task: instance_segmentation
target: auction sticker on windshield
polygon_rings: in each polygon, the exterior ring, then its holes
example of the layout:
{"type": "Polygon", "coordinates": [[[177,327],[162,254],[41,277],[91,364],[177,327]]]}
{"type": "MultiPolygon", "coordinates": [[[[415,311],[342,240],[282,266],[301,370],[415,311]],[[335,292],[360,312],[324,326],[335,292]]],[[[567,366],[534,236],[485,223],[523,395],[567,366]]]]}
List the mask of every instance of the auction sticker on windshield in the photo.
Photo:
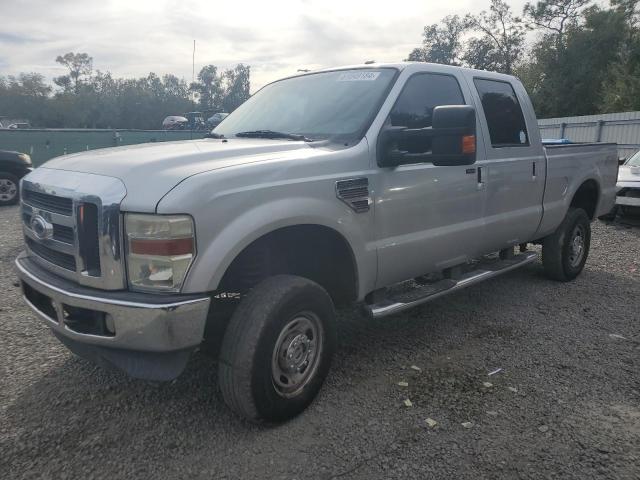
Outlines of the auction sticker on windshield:
{"type": "Polygon", "coordinates": [[[358,72],[346,72],[339,75],[336,81],[373,81],[377,79],[380,74],[379,71],[362,71],[358,72]]]}

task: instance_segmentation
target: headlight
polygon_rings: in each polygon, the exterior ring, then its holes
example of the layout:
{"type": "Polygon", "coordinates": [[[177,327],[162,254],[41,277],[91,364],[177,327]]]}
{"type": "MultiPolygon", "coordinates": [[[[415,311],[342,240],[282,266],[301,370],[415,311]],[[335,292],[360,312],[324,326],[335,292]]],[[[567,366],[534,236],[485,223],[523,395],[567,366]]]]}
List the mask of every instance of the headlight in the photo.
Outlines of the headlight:
{"type": "Polygon", "coordinates": [[[127,240],[127,262],[128,282],[131,290],[148,291],[159,291],[176,292],[180,290],[188,269],[195,255],[195,242],[193,221],[191,216],[185,215],[125,214],[125,232],[127,240]]]}
{"type": "Polygon", "coordinates": [[[18,158],[25,163],[29,165],[32,165],[31,157],[27,154],[22,153],[18,155],[18,158]]]}

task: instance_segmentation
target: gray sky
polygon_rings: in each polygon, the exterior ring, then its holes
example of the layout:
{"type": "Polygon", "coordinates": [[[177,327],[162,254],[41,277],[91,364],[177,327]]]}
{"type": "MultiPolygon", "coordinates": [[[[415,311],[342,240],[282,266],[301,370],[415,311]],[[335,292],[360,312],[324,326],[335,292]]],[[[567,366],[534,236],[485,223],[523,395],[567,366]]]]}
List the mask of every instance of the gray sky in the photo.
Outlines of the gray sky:
{"type": "MultiPolygon", "coordinates": [[[[57,55],[71,51],[89,53],[94,59],[94,68],[124,77],[141,76],[153,71],[159,74],[172,73],[190,82],[192,67],[192,41],[196,40],[196,73],[206,63],[225,68],[241,62],[252,66],[252,91],[272,80],[294,73],[299,67],[312,69],[362,62],[366,60],[401,61],[420,41],[424,25],[436,22],[446,15],[472,13],[488,8],[489,0],[456,0],[444,1],[422,0],[368,1],[354,0],[249,0],[230,2],[191,0],[0,0],[0,76],[35,71],[42,73],[49,79],[66,72],[53,61],[57,55]]],[[[510,0],[514,13],[520,15],[525,0],[510,0]]]]}

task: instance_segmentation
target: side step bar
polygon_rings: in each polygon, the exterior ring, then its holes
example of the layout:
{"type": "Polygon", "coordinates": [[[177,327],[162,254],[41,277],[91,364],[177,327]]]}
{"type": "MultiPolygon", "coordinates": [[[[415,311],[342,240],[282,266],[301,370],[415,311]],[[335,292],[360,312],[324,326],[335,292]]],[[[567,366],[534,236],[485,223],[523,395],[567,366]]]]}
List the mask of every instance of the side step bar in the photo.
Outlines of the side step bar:
{"type": "Polygon", "coordinates": [[[472,285],[510,271],[535,261],[539,255],[534,252],[525,252],[504,260],[486,261],[479,262],[475,269],[464,274],[458,279],[446,279],[399,294],[392,294],[386,299],[378,303],[364,305],[365,313],[374,318],[379,318],[398,313],[423,304],[440,297],[457,291],[472,285]]]}

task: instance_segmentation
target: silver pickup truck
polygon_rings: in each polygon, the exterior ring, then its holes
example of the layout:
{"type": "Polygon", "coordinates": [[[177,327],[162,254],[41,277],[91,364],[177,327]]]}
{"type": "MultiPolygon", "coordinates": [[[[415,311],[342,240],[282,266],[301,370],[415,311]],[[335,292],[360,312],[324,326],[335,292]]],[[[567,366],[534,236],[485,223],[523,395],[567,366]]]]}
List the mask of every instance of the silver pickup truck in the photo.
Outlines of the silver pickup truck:
{"type": "Polygon", "coordinates": [[[181,373],[192,351],[204,343],[219,353],[218,379],[224,399],[235,412],[254,421],[282,421],[299,413],[313,400],[329,370],[336,343],[334,306],[358,301],[372,318],[394,314],[537,260],[528,244],[541,244],[544,272],[555,281],[570,281],[582,271],[590,247],[590,221],[612,209],[616,192],[617,156],[614,144],[542,146],[532,105],[521,83],[512,76],[424,63],[404,63],[347,67],[298,75],[266,85],[216,127],[207,139],[104,149],[55,158],[22,179],[21,210],[26,247],[16,262],[25,300],[70,350],[106,366],[114,366],[140,379],[169,380],[181,373]]]}

